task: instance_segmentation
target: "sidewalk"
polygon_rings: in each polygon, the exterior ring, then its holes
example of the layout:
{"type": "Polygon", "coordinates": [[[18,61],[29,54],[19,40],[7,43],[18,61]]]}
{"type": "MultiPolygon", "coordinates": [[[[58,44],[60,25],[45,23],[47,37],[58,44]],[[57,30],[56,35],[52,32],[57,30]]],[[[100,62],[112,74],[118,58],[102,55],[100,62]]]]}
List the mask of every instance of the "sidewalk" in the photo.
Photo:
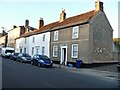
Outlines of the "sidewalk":
{"type": "Polygon", "coordinates": [[[62,70],[66,70],[66,71],[80,74],[92,75],[93,76],[104,77],[105,78],[118,80],[118,73],[107,71],[98,70],[85,68],[78,68],[74,67],[62,66],[64,65],[60,66],[59,64],[54,64],[54,68],[55,67],[62,70]]]}

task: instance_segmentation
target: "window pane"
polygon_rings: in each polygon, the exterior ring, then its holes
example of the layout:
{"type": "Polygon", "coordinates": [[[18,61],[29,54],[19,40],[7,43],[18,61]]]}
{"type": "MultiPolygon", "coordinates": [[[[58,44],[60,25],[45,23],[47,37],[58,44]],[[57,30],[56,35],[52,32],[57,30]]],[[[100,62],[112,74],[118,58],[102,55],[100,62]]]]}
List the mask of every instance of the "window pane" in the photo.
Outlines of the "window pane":
{"type": "Polygon", "coordinates": [[[34,47],[32,47],[32,55],[34,55],[34,47]]]}
{"type": "Polygon", "coordinates": [[[45,47],[42,47],[42,55],[44,55],[45,51],[45,47]]]}
{"type": "Polygon", "coordinates": [[[78,38],[78,33],[79,27],[77,26],[75,27],[73,27],[72,34],[72,38],[78,38]]]}
{"type": "Polygon", "coordinates": [[[77,58],[78,56],[78,46],[79,45],[76,44],[72,45],[72,56],[73,58],[77,58]]]}
{"type": "Polygon", "coordinates": [[[54,34],[54,41],[58,40],[58,31],[55,31],[54,34]]]}
{"type": "Polygon", "coordinates": [[[56,57],[57,57],[58,53],[58,46],[54,46],[53,49],[53,56],[56,57]]]}

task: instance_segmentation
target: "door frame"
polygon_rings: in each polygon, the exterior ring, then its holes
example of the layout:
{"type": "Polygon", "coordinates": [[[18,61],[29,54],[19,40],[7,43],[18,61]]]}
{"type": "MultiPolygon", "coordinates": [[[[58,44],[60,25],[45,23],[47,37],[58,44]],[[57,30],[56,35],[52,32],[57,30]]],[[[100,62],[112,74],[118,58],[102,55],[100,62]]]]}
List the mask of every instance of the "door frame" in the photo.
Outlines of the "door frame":
{"type": "Polygon", "coordinates": [[[62,64],[64,60],[63,59],[63,50],[66,49],[66,56],[65,61],[65,65],[67,65],[67,46],[61,46],[61,55],[60,64],[62,64]]]}

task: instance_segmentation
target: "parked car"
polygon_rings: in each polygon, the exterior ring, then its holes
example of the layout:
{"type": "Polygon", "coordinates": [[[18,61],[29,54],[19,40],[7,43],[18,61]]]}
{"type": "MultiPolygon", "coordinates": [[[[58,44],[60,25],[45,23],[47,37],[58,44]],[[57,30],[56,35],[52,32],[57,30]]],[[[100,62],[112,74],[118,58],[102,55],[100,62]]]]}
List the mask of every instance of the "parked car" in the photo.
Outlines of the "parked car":
{"type": "Polygon", "coordinates": [[[32,59],[30,55],[26,53],[19,53],[19,55],[18,55],[16,60],[22,62],[22,63],[25,62],[31,62],[32,59]]]}
{"type": "Polygon", "coordinates": [[[35,54],[32,59],[31,62],[32,65],[36,65],[40,67],[41,66],[45,66],[46,67],[47,66],[52,67],[53,66],[53,62],[49,57],[45,55],[35,54]]]}
{"type": "Polygon", "coordinates": [[[119,72],[120,70],[120,61],[117,65],[117,68],[119,72]]]}
{"type": "Polygon", "coordinates": [[[14,48],[10,47],[3,47],[1,53],[2,57],[4,57],[9,58],[12,53],[14,53],[14,48]]]}
{"type": "Polygon", "coordinates": [[[18,53],[14,53],[10,55],[10,59],[12,60],[16,60],[18,55],[20,54],[18,53]]]}

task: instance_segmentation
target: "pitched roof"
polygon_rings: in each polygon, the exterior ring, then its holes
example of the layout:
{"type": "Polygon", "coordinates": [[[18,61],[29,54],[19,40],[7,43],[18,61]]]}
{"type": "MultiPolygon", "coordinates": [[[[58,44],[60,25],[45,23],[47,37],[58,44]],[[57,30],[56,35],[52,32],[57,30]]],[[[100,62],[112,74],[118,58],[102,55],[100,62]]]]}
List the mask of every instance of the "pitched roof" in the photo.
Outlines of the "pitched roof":
{"type": "Polygon", "coordinates": [[[93,10],[82,14],[71,17],[65,19],[64,21],[60,22],[59,21],[48,24],[42,27],[38,30],[37,29],[33,31],[25,33],[18,38],[25,37],[33,35],[44,32],[51,30],[59,29],[61,27],[73,25],[77,23],[81,24],[82,23],[88,21],[94,16],[96,15],[98,11],[93,10]]]}

